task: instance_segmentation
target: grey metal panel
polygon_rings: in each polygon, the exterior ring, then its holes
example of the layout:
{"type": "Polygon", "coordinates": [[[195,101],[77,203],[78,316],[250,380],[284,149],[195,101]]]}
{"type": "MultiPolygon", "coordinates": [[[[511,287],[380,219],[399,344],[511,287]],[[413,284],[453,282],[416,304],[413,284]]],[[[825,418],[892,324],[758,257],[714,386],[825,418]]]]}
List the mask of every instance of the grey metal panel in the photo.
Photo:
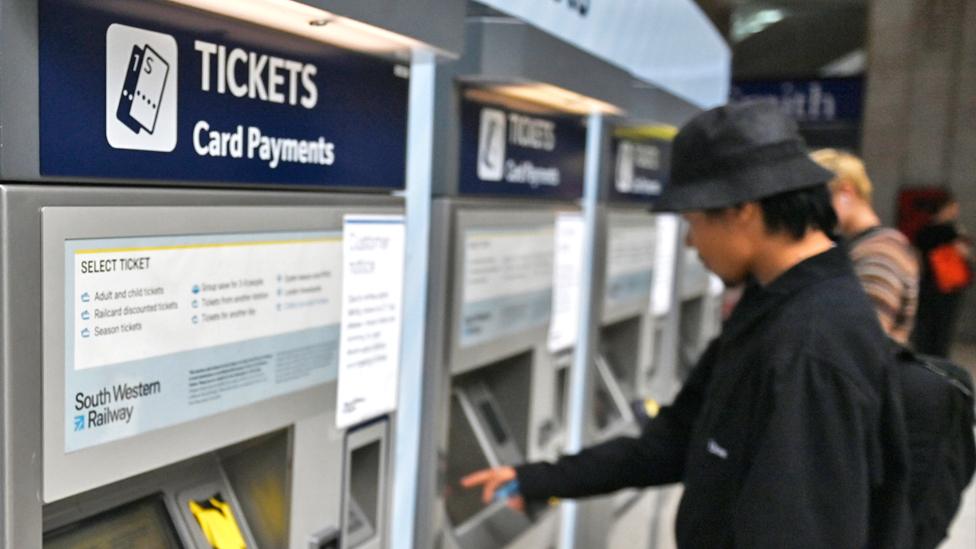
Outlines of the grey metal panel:
{"type": "MultiPolygon", "coordinates": [[[[63,242],[70,238],[106,238],[116,236],[143,236],[316,229],[342,229],[342,215],[350,210],[342,207],[174,207],[139,207],[42,208],[43,268],[43,353],[44,449],[44,500],[50,501],[148,470],[291,424],[297,418],[320,413],[335,406],[335,392],[322,387],[303,390],[237,409],[69,454],[61,452],[64,429],[64,280],[63,242]],[[85,470],[87,475],[77,475],[78,470],[85,470]],[[111,460],[113,468],[103,467],[111,460]]],[[[358,213],[387,213],[393,210],[354,206],[358,213]]]]}
{"type": "Polygon", "coordinates": [[[463,22],[466,10],[466,3],[458,0],[398,0],[394,2],[387,0],[297,0],[303,3],[417,39],[446,53],[460,54],[464,41],[464,27],[463,22]],[[436,24],[432,24],[432,17],[436,17],[436,24]]]}
{"type": "Polygon", "coordinates": [[[656,124],[667,124],[678,127],[703,110],[699,107],[662,89],[643,83],[639,82],[634,84],[631,94],[631,99],[627,106],[627,125],[656,124]]]}
{"type": "Polygon", "coordinates": [[[457,202],[453,218],[454,241],[452,246],[453,256],[448,264],[456,275],[449,289],[452,298],[449,313],[450,350],[448,356],[451,372],[458,373],[534,348],[540,342],[544,344],[548,335],[548,324],[468,347],[460,347],[460,322],[463,304],[463,282],[464,264],[462,236],[465,230],[473,228],[508,227],[515,225],[554,225],[556,212],[567,207],[527,206],[500,201],[484,201],[476,202],[457,202]]]}
{"type": "Polygon", "coordinates": [[[647,490],[637,493],[638,499],[634,501],[618,515],[611,528],[606,545],[607,549],[650,549],[652,545],[651,535],[652,531],[652,522],[657,512],[657,502],[658,494],[657,490],[647,490]]]}
{"type": "Polygon", "coordinates": [[[3,468],[2,473],[3,531],[5,547],[39,547],[41,538],[41,365],[42,355],[41,332],[41,208],[53,206],[120,206],[138,204],[146,206],[189,206],[212,205],[236,206],[285,205],[388,206],[400,204],[398,200],[381,197],[308,193],[189,190],[90,188],[50,186],[1,185],[0,190],[0,243],[0,300],[0,332],[3,344],[2,367],[3,468]]]}
{"type": "Polygon", "coordinates": [[[489,17],[471,19],[467,25],[465,56],[475,59],[472,71],[459,74],[462,79],[474,82],[497,83],[540,82],[550,84],[610,103],[625,110],[631,104],[637,79],[629,73],[574,46],[519,20],[508,18],[489,17]]]}
{"type": "Polygon", "coordinates": [[[322,414],[299,420],[292,426],[290,503],[291,507],[289,531],[289,549],[307,549],[313,536],[331,529],[340,530],[342,526],[342,503],[339,489],[343,482],[343,433],[335,428],[335,410],[331,409],[322,414]],[[323,493],[328,493],[331,497],[324,497],[323,493]]]}
{"type": "Polygon", "coordinates": [[[37,53],[38,47],[37,2],[26,0],[1,0],[0,5],[0,85],[0,180],[21,179],[36,179],[38,175],[39,110],[37,53]]]}
{"type": "MultiPolygon", "coordinates": [[[[347,433],[343,471],[343,512],[342,543],[344,548],[371,549],[380,549],[387,546],[387,513],[388,509],[386,505],[389,482],[388,473],[389,469],[389,424],[385,419],[347,433]],[[363,465],[353,463],[354,452],[374,444],[378,445],[378,461],[374,478],[375,486],[371,495],[377,499],[371,502],[359,501],[354,498],[356,475],[369,475],[374,471],[368,470],[357,471],[353,468],[363,465]],[[373,534],[359,540],[353,540],[350,512],[363,503],[372,507],[375,517],[375,523],[365,525],[373,528],[373,534]]],[[[369,514],[359,510],[364,518],[369,514]]]]}

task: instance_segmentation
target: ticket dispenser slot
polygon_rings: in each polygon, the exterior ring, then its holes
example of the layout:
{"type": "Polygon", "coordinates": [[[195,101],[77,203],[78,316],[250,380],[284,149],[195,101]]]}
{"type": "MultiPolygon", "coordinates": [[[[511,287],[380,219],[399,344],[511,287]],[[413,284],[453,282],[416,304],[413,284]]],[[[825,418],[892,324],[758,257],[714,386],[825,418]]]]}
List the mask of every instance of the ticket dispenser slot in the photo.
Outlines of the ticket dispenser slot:
{"type": "Polygon", "coordinates": [[[636,385],[639,356],[641,317],[633,317],[602,327],[600,334],[600,352],[615,379],[628,402],[638,398],[638,394],[636,385]]]}
{"type": "Polygon", "coordinates": [[[388,463],[388,421],[384,419],[347,433],[344,465],[343,518],[341,548],[378,548],[383,546],[382,532],[386,513],[385,509],[388,463]]]}
{"type": "Polygon", "coordinates": [[[289,538],[290,510],[289,486],[291,430],[282,430],[220,450],[221,464],[226,474],[229,484],[237,495],[244,516],[259,547],[287,547],[289,538]]]}
{"type": "Polygon", "coordinates": [[[447,514],[454,528],[453,533],[458,546],[467,549],[485,549],[503,547],[531,526],[531,521],[523,514],[512,510],[501,501],[485,505],[481,500],[481,491],[460,487],[459,479],[475,470],[498,465],[520,463],[523,456],[517,445],[503,409],[483,381],[476,378],[457,387],[452,398],[451,427],[449,433],[449,455],[447,472],[450,483],[446,499],[447,514]]]}
{"type": "Polygon", "coordinates": [[[256,547],[256,543],[252,541],[239,505],[233,494],[222,480],[207,482],[190,487],[177,494],[178,507],[185,521],[189,526],[189,531],[195,547],[218,549],[244,549],[248,547],[256,547]]]}

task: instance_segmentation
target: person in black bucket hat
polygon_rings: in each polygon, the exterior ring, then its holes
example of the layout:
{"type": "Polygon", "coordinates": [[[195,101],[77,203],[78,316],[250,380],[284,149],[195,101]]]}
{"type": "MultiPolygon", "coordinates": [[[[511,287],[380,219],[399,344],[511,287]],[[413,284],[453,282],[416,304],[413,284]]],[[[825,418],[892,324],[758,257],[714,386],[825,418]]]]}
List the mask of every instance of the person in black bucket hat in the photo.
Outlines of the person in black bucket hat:
{"type": "Polygon", "coordinates": [[[722,334],[710,344],[673,402],[645,424],[638,437],[619,437],[557,460],[481,470],[461,480],[466,487],[482,486],[484,502],[493,500],[496,490],[517,510],[533,500],[594,496],[623,488],[683,483],[684,489],[675,528],[680,548],[896,548],[911,545],[907,490],[907,445],[897,383],[881,327],[845,253],[828,237],[836,221],[825,184],[833,175],[810,160],[795,125],[772,102],[750,102],[717,108],[700,114],[681,129],[674,142],[672,183],[654,209],[681,212],[689,226],[688,242],[726,283],[748,283],[742,299],[723,327],[722,334]]]}
{"type": "Polygon", "coordinates": [[[654,206],[654,211],[669,212],[723,208],[785,192],[822,185],[833,179],[834,174],[811,160],[794,121],[782,114],[774,101],[752,101],[710,110],[691,120],[676,136],[672,147],[671,182],[654,206]]]}

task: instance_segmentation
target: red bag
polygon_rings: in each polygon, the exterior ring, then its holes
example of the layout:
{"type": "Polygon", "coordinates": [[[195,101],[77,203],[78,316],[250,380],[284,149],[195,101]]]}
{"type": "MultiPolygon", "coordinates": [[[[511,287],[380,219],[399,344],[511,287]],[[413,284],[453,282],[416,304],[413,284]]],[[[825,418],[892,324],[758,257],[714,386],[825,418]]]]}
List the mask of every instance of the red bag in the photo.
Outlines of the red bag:
{"type": "Polygon", "coordinates": [[[966,287],[972,282],[972,272],[968,263],[954,243],[949,243],[934,248],[929,252],[928,259],[937,287],[941,293],[953,293],[966,287]]]}

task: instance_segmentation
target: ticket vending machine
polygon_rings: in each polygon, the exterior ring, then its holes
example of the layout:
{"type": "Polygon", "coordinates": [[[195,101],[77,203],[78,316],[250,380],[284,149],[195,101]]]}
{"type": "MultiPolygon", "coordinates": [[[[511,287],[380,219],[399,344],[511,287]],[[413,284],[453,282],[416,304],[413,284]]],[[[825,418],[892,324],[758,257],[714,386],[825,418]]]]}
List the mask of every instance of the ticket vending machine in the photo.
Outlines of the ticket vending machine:
{"type": "MultiPolygon", "coordinates": [[[[19,419],[8,432],[19,448],[41,448],[40,478],[17,478],[20,491],[39,484],[41,500],[8,499],[6,504],[22,517],[40,516],[41,530],[25,531],[16,523],[13,532],[53,547],[119,543],[147,528],[180,544],[159,546],[221,547],[235,536],[254,547],[381,547],[385,546],[390,435],[396,420],[388,414],[365,426],[343,429],[336,426],[341,305],[345,291],[342,260],[343,220],[348,213],[397,214],[402,210],[394,199],[234,191],[173,191],[123,188],[101,189],[4,185],[3,212],[17,238],[37,238],[41,250],[16,254],[4,273],[12,288],[40,308],[39,356],[22,345],[11,345],[21,360],[7,364],[7,374],[37,383],[39,417],[19,419]],[[18,280],[32,280],[39,290],[30,295],[18,280]]],[[[7,304],[8,318],[35,317],[12,301],[7,304]]]]}
{"type": "Polygon", "coordinates": [[[557,508],[544,506],[523,515],[499,502],[483,505],[479,491],[461,488],[459,478],[480,468],[556,457],[563,444],[560,409],[566,404],[546,341],[553,307],[554,226],[559,214],[577,211],[583,183],[586,134],[583,115],[596,107],[613,112],[614,90],[629,86],[629,75],[515,19],[494,16],[469,20],[464,57],[442,74],[438,86],[441,127],[437,148],[443,150],[442,173],[434,177],[438,196],[434,203],[431,288],[439,288],[429,308],[427,393],[432,396],[428,438],[431,443],[421,481],[434,496],[433,506],[420,497],[418,515],[430,521],[429,539],[421,531],[417,546],[476,548],[519,547],[557,547],[557,508]]]}
{"type": "MultiPolygon", "coordinates": [[[[445,547],[548,547],[555,541],[557,513],[542,509],[531,519],[502,505],[483,506],[478,490],[466,490],[457,483],[462,476],[480,468],[553,457],[559,448],[555,381],[545,344],[552,304],[554,223],[557,213],[575,208],[572,199],[553,197],[514,199],[488,196],[436,199],[432,226],[447,239],[439,248],[444,255],[439,261],[451,269],[443,312],[448,337],[444,363],[449,399],[444,504],[450,527],[445,539],[445,547]]],[[[492,139],[490,128],[478,131],[495,112],[506,122],[515,114],[539,124],[547,123],[557,144],[558,171],[549,171],[564,185],[579,189],[585,133],[580,119],[555,113],[528,112],[507,106],[502,95],[493,101],[479,89],[463,91],[462,124],[467,128],[462,136],[462,162],[468,147],[479,147],[478,140],[492,139]]],[[[533,153],[509,145],[501,162],[527,162],[516,155],[533,153]]],[[[485,166],[486,160],[461,167],[461,180],[485,166]]],[[[544,164],[547,154],[531,157],[540,170],[554,170],[544,164]]],[[[498,127],[501,137],[507,139],[505,130],[498,127]]]]}
{"type": "Polygon", "coordinates": [[[0,533],[3,547],[209,547],[378,548],[389,545],[390,446],[398,419],[389,398],[397,373],[372,369],[397,355],[398,314],[396,260],[403,252],[395,237],[404,205],[393,193],[403,188],[409,68],[396,58],[418,40],[299,3],[277,3],[279,12],[265,20],[263,2],[199,3],[50,0],[15,2],[0,1],[0,104],[0,181],[3,432],[0,533]],[[309,35],[316,21],[334,24],[335,34],[309,35]],[[356,382],[365,371],[393,384],[356,382]],[[375,270],[393,274],[379,284],[371,275],[375,270]]]}
{"type": "MultiPolygon", "coordinates": [[[[585,429],[586,441],[593,445],[619,436],[639,436],[645,400],[663,398],[657,392],[672,368],[665,364],[661,353],[663,325],[657,326],[652,295],[656,278],[667,274],[659,284],[674,280],[673,274],[656,271],[674,267],[666,258],[658,264],[658,217],[648,211],[667,183],[669,146],[668,141],[635,135],[636,130],[619,126],[611,134],[607,148],[610,161],[601,189],[599,206],[605,219],[597,238],[603,249],[593,287],[601,288],[599,322],[595,329],[596,348],[593,353],[588,420],[585,429]]],[[[657,519],[658,490],[623,490],[607,496],[590,499],[582,508],[576,533],[578,546],[649,547],[653,526],[657,519]]]]}

